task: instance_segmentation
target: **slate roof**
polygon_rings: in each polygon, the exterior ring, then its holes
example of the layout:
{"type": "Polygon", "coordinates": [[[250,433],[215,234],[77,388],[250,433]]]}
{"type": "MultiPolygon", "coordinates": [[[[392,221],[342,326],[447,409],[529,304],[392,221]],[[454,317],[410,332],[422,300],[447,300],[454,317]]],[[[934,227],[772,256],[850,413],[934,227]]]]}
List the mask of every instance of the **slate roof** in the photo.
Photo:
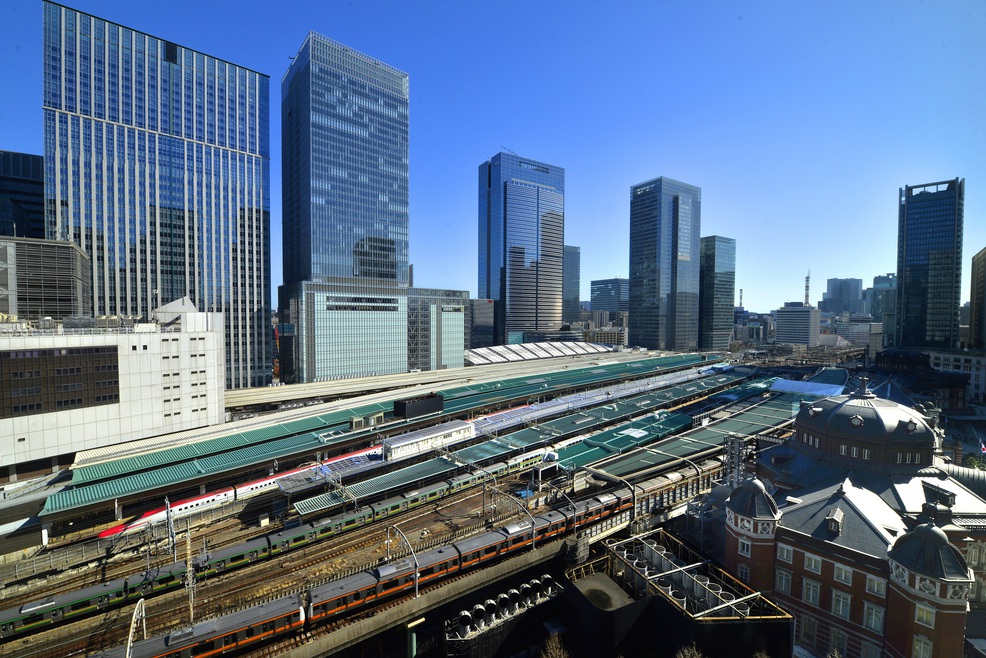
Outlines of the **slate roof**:
{"type": "Polygon", "coordinates": [[[890,558],[910,570],[942,580],[952,579],[968,580],[968,565],[957,548],[949,542],[945,532],[932,524],[921,524],[911,532],[898,539],[890,551],[890,558]]]}
{"type": "Polygon", "coordinates": [[[738,515],[756,519],[777,519],[780,515],[777,504],[766,490],[762,482],[755,478],[746,481],[733,491],[725,506],[738,515]]]}

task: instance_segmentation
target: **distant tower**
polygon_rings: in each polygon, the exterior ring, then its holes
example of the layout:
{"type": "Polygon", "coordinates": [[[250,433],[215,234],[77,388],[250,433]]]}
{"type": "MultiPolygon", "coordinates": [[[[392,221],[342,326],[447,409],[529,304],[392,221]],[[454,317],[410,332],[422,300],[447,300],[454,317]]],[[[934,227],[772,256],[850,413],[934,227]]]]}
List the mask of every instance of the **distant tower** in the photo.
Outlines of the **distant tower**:
{"type": "Polygon", "coordinates": [[[742,308],[743,306],[743,289],[739,289],[739,307],[742,308]]]}
{"type": "Polygon", "coordinates": [[[810,305],[809,299],[810,300],[809,294],[810,286],[810,270],[808,270],[805,280],[804,303],[805,307],[810,305]]]}

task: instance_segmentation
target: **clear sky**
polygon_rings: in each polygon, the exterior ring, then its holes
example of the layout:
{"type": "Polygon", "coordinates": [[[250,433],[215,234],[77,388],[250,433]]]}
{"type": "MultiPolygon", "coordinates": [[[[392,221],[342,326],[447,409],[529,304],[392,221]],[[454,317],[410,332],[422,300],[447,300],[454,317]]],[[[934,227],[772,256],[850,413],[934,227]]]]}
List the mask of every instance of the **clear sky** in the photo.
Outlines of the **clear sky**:
{"type": "MultiPolygon", "coordinates": [[[[582,247],[582,299],[589,299],[589,280],[628,275],[629,186],[663,175],[703,188],[702,233],[737,239],[737,285],[749,310],[766,311],[803,298],[804,276],[811,269],[811,303],[821,300],[827,278],[860,277],[867,288],[875,275],[896,270],[897,197],[900,186],[966,177],[962,302],[969,299],[970,258],[986,245],[986,2],[831,1],[799,2],[654,1],[633,2],[420,0],[339,2],[71,0],[63,4],[268,74],[271,78],[272,285],[281,282],[280,209],[280,78],[310,29],[410,73],[410,254],[417,286],[477,290],[477,168],[501,149],[566,168],[566,243],[582,247]]],[[[0,5],[0,149],[42,154],[42,12],[40,0],[1,0],[0,5]]]]}

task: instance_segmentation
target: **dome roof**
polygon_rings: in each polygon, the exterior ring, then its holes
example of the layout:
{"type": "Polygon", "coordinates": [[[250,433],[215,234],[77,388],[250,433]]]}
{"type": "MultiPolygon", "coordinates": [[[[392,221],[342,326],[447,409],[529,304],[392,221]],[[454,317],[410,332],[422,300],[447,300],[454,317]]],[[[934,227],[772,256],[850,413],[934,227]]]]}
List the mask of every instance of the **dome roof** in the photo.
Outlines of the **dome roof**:
{"type": "Polygon", "coordinates": [[[918,411],[888,400],[879,398],[867,390],[864,385],[852,394],[826,398],[804,406],[796,416],[795,424],[799,429],[830,438],[842,438],[852,442],[860,440],[872,443],[904,443],[933,446],[935,441],[934,432],[923,415],[918,411]]]}
{"type": "Polygon", "coordinates": [[[949,542],[945,532],[940,528],[932,524],[921,524],[912,531],[901,536],[890,549],[889,557],[909,570],[940,579],[968,579],[967,563],[957,548],[949,542]]]}
{"type": "Polygon", "coordinates": [[[764,484],[758,479],[754,478],[744,482],[734,490],[726,504],[727,509],[731,510],[738,515],[756,519],[778,519],[780,515],[776,502],[765,489],[764,484]]]}

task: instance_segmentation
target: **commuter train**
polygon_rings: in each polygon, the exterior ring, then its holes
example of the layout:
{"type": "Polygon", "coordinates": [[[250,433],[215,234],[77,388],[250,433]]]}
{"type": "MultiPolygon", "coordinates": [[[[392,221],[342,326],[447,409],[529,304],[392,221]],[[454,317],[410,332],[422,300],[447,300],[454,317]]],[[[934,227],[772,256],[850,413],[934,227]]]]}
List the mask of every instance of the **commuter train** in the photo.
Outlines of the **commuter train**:
{"type": "MultiPolygon", "coordinates": [[[[318,586],[301,595],[290,595],[167,634],[134,643],[131,655],[137,658],[186,658],[210,656],[254,646],[263,641],[351,613],[376,602],[415,589],[415,563],[404,558],[318,586]]],[[[608,519],[622,522],[628,520],[635,503],[639,513],[651,513],[684,500],[700,488],[705,488],[721,473],[722,463],[719,458],[708,458],[689,466],[613,492],[600,494],[533,517],[533,524],[528,520],[508,525],[500,529],[476,535],[418,554],[418,587],[467,571],[538,544],[608,519]]],[[[102,654],[104,658],[119,658],[125,655],[125,647],[120,647],[102,654]]]]}
{"type": "MultiPolygon", "coordinates": [[[[161,636],[133,643],[131,654],[135,658],[185,658],[210,656],[254,646],[264,641],[356,611],[381,600],[415,590],[415,567],[414,560],[404,558],[318,586],[303,594],[287,596],[161,636]]],[[[631,497],[628,490],[619,495],[604,494],[577,505],[577,511],[553,511],[533,517],[534,525],[528,520],[474,536],[418,554],[418,588],[478,567],[566,533],[575,523],[586,524],[629,510],[631,497]]],[[[125,655],[127,648],[121,647],[102,654],[106,658],[117,658],[125,655]]]]}
{"type": "MultiPolygon", "coordinates": [[[[205,577],[271,558],[296,549],[440,499],[451,494],[482,483],[491,473],[494,477],[519,472],[543,460],[548,449],[541,448],[486,467],[481,471],[463,474],[351,510],[340,510],[333,518],[319,520],[259,537],[234,546],[214,551],[192,561],[197,579],[205,577]]],[[[150,571],[112,580],[100,585],[50,597],[0,612],[0,638],[26,633],[88,615],[97,611],[133,602],[140,598],[179,587],[185,582],[186,562],[181,561],[150,571]]]]}
{"type": "MultiPolygon", "coordinates": [[[[490,475],[497,477],[525,469],[541,461],[557,446],[532,451],[486,467],[481,471],[466,473],[348,511],[341,510],[331,518],[323,519],[259,537],[234,546],[213,551],[192,560],[195,577],[199,579],[278,557],[286,553],[368,524],[440,499],[452,493],[482,484],[490,475]]],[[[40,630],[182,586],[186,577],[186,562],[180,562],[72,592],[53,596],[0,612],[0,639],[40,630]]],[[[722,470],[721,458],[712,457],[697,462],[698,469],[688,466],[657,476],[636,485],[637,511],[642,514],[673,506],[708,488],[722,470]]],[[[599,494],[590,501],[579,503],[575,514],[567,513],[580,529],[627,508],[633,497],[628,488],[609,494],[599,494]]]]}

